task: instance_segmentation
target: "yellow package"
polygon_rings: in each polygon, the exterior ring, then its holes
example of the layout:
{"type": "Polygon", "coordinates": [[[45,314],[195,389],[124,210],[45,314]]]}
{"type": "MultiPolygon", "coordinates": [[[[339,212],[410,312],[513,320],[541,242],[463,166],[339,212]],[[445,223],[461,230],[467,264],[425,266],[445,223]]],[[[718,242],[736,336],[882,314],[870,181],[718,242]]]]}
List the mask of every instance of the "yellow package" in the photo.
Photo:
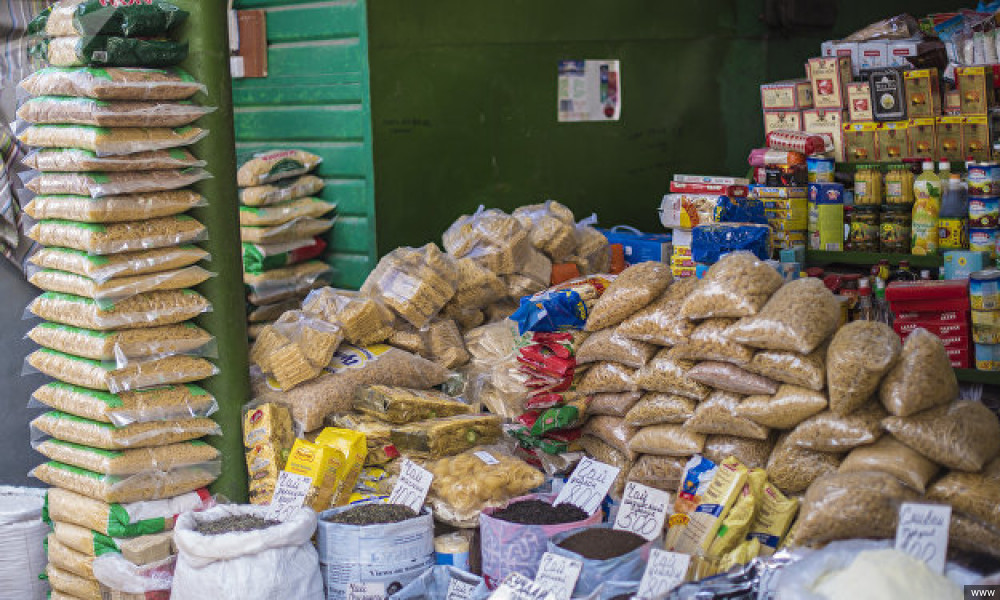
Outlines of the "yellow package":
{"type": "Polygon", "coordinates": [[[250,503],[257,505],[268,505],[271,501],[275,487],[276,481],[269,480],[251,481],[249,484],[249,489],[248,494],[250,503]]]}
{"type": "Polygon", "coordinates": [[[766,472],[762,469],[753,469],[748,472],[747,482],[743,487],[738,498],[719,528],[715,538],[708,549],[708,555],[714,557],[722,557],[732,551],[746,539],[757,510],[766,480],[766,472]]]}
{"type": "Polygon", "coordinates": [[[243,427],[244,435],[244,448],[251,448],[263,442],[270,442],[279,447],[290,449],[295,440],[291,417],[287,407],[272,403],[266,403],[249,409],[244,417],[243,427]]]}
{"type": "Polygon", "coordinates": [[[387,502],[389,496],[371,493],[355,492],[349,495],[348,505],[363,504],[374,502],[387,502]]]}
{"type": "Polygon", "coordinates": [[[721,558],[718,567],[719,572],[725,572],[737,565],[745,565],[760,554],[761,546],[759,540],[755,539],[746,540],[739,544],[731,551],[721,558]]]}
{"type": "Polygon", "coordinates": [[[700,455],[695,455],[689,459],[684,468],[681,478],[680,486],[675,497],[674,512],[668,519],[669,528],[665,540],[665,548],[672,551],[679,542],[682,534],[690,520],[690,514],[696,510],[703,496],[709,487],[718,469],[717,465],[710,460],[700,455]]]}
{"type": "Polygon", "coordinates": [[[246,459],[249,477],[249,486],[258,488],[259,493],[251,496],[251,504],[268,504],[277,481],[280,471],[284,468],[287,457],[268,443],[262,443],[246,451],[246,459]]]}
{"type": "Polygon", "coordinates": [[[770,556],[776,551],[795,517],[798,507],[798,500],[794,498],[788,498],[779,490],[768,482],[764,486],[762,491],[760,505],[749,532],[748,538],[759,540],[761,546],[760,555],[765,556],[770,556]]]}
{"type": "Polygon", "coordinates": [[[347,504],[353,489],[357,483],[367,456],[367,440],[364,434],[353,430],[337,428],[324,428],[316,439],[316,443],[325,446],[336,449],[343,457],[342,465],[337,475],[339,488],[333,497],[331,506],[341,506],[347,504]]]}
{"type": "Polygon", "coordinates": [[[690,521],[683,529],[674,551],[690,554],[705,554],[713,541],[723,520],[739,496],[747,480],[748,468],[734,457],[729,457],[720,463],[716,473],[698,506],[690,517],[690,521]]]}
{"type": "Polygon", "coordinates": [[[295,442],[284,471],[311,478],[312,482],[304,504],[319,512],[328,509],[331,505],[332,499],[341,493],[341,482],[338,477],[346,462],[343,453],[336,448],[299,439],[295,442]]]}

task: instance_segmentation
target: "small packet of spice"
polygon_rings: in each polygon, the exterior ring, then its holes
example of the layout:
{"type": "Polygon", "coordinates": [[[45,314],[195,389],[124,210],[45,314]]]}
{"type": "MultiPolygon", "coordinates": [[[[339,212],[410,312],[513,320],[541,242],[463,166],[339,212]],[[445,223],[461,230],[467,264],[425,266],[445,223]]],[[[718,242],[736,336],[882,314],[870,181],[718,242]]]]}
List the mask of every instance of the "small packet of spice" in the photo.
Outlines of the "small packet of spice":
{"type": "Polygon", "coordinates": [[[776,550],[788,531],[797,512],[799,501],[794,498],[787,498],[780,490],[767,481],[763,488],[757,512],[750,527],[748,538],[760,540],[760,555],[771,556],[776,550]]]}
{"type": "Polygon", "coordinates": [[[532,435],[541,436],[550,432],[565,429],[571,429],[580,425],[586,416],[586,398],[579,398],[567,404],[545,410],[531,426],[532,435]]]}

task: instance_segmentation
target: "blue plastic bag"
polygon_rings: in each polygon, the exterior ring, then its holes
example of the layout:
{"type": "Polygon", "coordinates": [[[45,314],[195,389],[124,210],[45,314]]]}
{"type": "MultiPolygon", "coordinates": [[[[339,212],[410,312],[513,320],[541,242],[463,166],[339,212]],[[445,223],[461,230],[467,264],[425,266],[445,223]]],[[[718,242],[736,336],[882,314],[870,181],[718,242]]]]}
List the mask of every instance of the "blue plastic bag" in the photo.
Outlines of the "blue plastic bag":
{"type": "Polygon", "coordinates": [[[731,252],[743,250],[753,252],[760,260],[768,260],[771,256],[771,229],[768,225],[746,224],[736,224],[718,223],[720,224],[700,225],[695,227],[692,233],[692,257],[695,262],[709,264],[714,264],[723,255],[731,252]]]}
{"type": "Polygon", "coordinates": [[[548,552],[583,562],[583,566],[573,593],[574,598],[595,592],[603,583],[611,581],[627,582],[640,580],[645,570],[650,550],[655,547],[662,547],[664,541],[659,537],[646,543],[623,555],[608,560],[589,559],[558,546],[564,539],[590,528],[613,529],[612,524],[608,523],[593,527],[586,527],[572,530],[557,534],[549,539],[548,552]]]}
{"type": "Polygon", "coordinates": [[[529,297],[521,298],[520,305],[510,318],[518,324],[519,332],[522,335],[530,331],[551,332],[572,329],[581,329],[586,321],[588,310],[579,293],[573,290],[546,290],[529,297]]]}
{"type": "Polygon", "coordinates": [[[714,210],[716,223],[737,223],[766,224],[768,223],[763,204],[759,199],[747,197],[741,198],[732,198],[721,195],[714,210]]]}
{"type": "Polygon", "coordinates": [[[468,590],[471,586],[467,598],[485,598],[489,596],[490,592],[481,577],[451,566],[437,565],[426,571],[397,592],[389,596],[391,600],[428,600],[442,598],[446,598],[453,579],[468,590]]]}

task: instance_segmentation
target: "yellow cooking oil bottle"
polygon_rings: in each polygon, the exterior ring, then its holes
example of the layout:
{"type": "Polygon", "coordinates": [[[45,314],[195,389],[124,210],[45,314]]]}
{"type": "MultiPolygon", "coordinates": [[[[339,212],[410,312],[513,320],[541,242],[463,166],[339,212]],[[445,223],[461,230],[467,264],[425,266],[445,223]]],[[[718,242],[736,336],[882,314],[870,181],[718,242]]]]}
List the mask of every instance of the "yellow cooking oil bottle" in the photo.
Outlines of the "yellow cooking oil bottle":
{"type": "Polygon", "coordinates": [[[912,255],[930,255],[936,253],[939,241],[938,220],[941,204],[942,187],[940,178],[935,174],[933,161],[923,161],[922,172],[914,181],[914,203],[912,211],[912,255]]]}

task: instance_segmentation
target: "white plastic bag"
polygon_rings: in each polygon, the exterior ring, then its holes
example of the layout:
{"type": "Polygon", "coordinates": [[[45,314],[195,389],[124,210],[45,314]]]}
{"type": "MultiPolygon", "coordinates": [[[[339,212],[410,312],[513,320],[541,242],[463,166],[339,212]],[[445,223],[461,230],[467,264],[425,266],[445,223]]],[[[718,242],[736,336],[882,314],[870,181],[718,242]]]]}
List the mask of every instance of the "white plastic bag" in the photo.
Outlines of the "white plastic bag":
{"type": "Polygon", "coordinates": [[[0,598],[16,598],[20,600],[43,600],[48,592],[48,585],[36,576],[44,570],[46,555],[43,545],[49,527],[41,520],[44,500],[44,490],[0,486],[0,598]]]}
{"type": "Polygon", "coordinates": [[[265,518],[269,506],[225,505],[199,513],[185,513],[176,522],[174,538],[178,553],[171,600],[270,600],[276,598],[294,598],[298,600],[324,600],[324,594],[317,551],[310,541],[318,523],[316,513],[307,508],[299,509],[281,524],[257,531],[202,535],[196,531],[197,524],[228,516],[247,514],[265,518]]]}

